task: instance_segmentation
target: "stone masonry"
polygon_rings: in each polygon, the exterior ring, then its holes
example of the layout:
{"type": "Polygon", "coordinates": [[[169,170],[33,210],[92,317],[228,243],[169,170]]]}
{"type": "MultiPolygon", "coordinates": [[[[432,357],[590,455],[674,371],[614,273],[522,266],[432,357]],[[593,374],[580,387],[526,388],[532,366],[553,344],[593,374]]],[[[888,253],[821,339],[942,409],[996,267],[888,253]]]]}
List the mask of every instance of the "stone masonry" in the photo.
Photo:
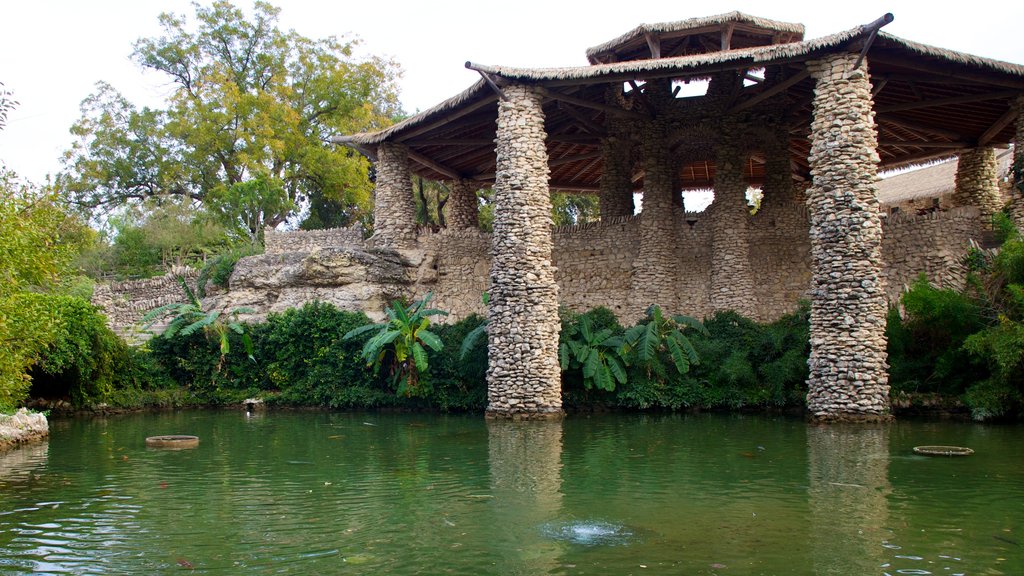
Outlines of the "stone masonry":
{"type": "Polygon", "coordinates": [[[611,136],[602,139],[602,148],[604,161],[599,196],[601,219],[607,219],[632,215],[634,211],[631,176],[632,162],[632,142],[627,138],[620,136],[611,136]]]}
{"type": "Polygon", "coordinates": [[[714,185],[714,218],[711,224],[712,243],[714,256],[711,266],[711,304],[714,309],[731,309],[750,317],[754,316],[756,305],[749,297],[754,287],[749,258],[750,254],[748,235],[750,215],[745,196],[747,186],[742,174],[742,160],[737,142],[725,134],[731,130],[725,127],[718,149],[714,185]]]}
{"type": "Polygon", "coordinates": [[[380,246],[402,247],[413,244],[416,239],[415,206],[411,191],[412,185],[409,167],[408,148],[401,144],[384,143],[379,146],[378,153],[374,215],[374,234],[371,239],[374,244],[380,246]]]}
{"type": "MultiPolygon", "coordinates": [[[[1014,155],[1013,166],[1018,166],[1024,171],[1024,95],[1017,98],[1014,104],[1017,110],[1015,138],[1014,143],[1014,155]]],[[[1014,220],[1017,224],[1019,228],[1024,228],[1024,190],[1018,187],[1024,185],[1024,183],[1018,182],[1013,182],[1011,177],[1011,186],[1017,188],[1010,191],[1011,201],[1011,213],[1014,220]]]]}
{"type": "Polygon", "coordinates": [[[998,184],[998,168],[995,149],[991,147],[982,147],[963,151],[959,156],[953,199],[953,206],[976,206],[980,208],[983,221],[987,229],[991,229],[992,216],[1002,208],[998,184]]]}
{"type": "Polygon", "coordinates": [[[887,310],[882,272],[882,232],[875,187],[878,159],[871,93],[866,63],[854,70],[857,54],[836,54],[808,64],[816,83],[809,158],[813,182],[809,195],[812,270],[808,410],[817,419],[884,419],[889,417],[889,390],[886,357],[885,318],[887,310]]]}
{"type": "Polygon", "coordinates": [[[449,182],[450,194],[447,204],[448,212],[448,226],[453,230],[478,228],[478,203],[476,193],[477,188],[471,180],[460,179],[449,182]]]}
{"type": "Polygon", "coordinates": [[[487,375],[488,389],[488,416],[494,417],[537,418],[561,416],[561,377],[557,353],[560,325],[558,314],[558,288],[552,263],[551,207],[548,184],[548,163],[541,97],[525,86],[511,85],[504,88],[505,98],[499,104],[497,127],[497,167],[494,191],[495,205],[491,279],[491,298],[488,313],[489,358],[487,375]]]}

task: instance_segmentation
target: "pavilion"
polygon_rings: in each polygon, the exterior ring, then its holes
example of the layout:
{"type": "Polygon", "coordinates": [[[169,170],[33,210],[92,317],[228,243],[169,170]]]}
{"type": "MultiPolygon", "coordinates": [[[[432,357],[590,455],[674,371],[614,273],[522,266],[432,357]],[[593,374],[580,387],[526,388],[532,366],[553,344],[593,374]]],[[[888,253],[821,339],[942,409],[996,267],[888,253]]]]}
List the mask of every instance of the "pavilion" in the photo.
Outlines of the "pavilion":
{"type": "Polygon", "coordinates": [[[495,202],[489,309],[488,415],[500,417],[547,417],[561,415],[560,375],[557,356],[559,292],[553,264],[549,191],[599,194],[602,221],[634,214],[633,193],[642,193],[638,254],[631,264],[628,318],[637,318],[651,302],[673,311],[683,306],[673,280],[679,272],[675,244],[665,241],[680,225],[681,189],[714,189],[710,305],[756,316],[758,272],[749,265],[748,210],[744,196],[748,186],[761,186],[765,205],[809,210],[811,343],[808,410],[821,419],[885,419],[889,413],[885,328],[886,303],[881,268],[882,228],[876,195],[877,171],[958,156],[956,201],[979,208],[983,218],[999,209],[995,149],[1024,138],[1024,67],[916,43],[879,31],[893,15],[822,38],[804,40],[804,26],[735,13],[639,27],[587,51],[589,66],[541,69],[465,63],[482,77],[473,86],[436,106],[379,132],[339,137],[335,141],[356,148],[377,163],[374,244],[401,248],[417,242],[410,174],[450,182],[449,228],[476,227],[477,188],[493,186],[495,202]],[[692,95],[685,85],[707,80],[706,94],[692,95]]]}

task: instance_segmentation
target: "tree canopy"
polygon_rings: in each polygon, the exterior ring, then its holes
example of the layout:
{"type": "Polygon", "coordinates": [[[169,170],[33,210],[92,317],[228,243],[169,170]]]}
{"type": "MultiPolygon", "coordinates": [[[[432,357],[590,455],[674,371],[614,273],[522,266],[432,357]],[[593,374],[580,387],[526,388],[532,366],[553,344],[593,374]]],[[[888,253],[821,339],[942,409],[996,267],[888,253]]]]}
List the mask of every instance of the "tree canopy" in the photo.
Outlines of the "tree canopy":
{"type": "Polygon", "coordinates": [[[340,210],[348,223],[367,215],[372,187],[367,177],[368,162],[350,150],[329,144],[332,135],[383,128],[400,112],[395,81],[400,73],[396,63],[376,57],[361,60],[352,55],[358,40],[331,37],[315,40],[277,27],[278,8],[256,1],[250,16],[226,0],[220,0],[207,7],[195,5],[194,21],[170,12],[159,16],[165,34],[136,41],[132,57],[140,66],[164,74],[174,87],[165,109],[138,108],[107,83],[98,82],[96,92],[82,102],[82,116],[70,130],[79,139],[66,154],[58,184],[69,201],[89,210],[114,208],[155,196],[176,195],[215,205],[225,222],[246,227],[250,235],[257,235],[264,225],[275,226],[305,206],[315,210],[331,210],[334,223],[340,210]],[[230,199],[238,195],[247,199],[234,213],[230,199]]]}

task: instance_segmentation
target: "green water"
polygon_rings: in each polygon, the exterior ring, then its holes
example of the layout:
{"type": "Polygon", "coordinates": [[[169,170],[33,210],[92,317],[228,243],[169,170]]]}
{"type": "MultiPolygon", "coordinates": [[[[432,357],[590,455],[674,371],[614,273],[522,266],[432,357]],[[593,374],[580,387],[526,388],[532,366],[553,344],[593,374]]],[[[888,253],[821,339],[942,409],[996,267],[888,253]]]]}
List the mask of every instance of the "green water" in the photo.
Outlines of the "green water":
{"type": "Polygon", "coordinates": [[[198,412],[53,421],[49,442],[0,455],[0,574],[662,574],[1024,574],[1024,427],[902,421],[885,427],[815,427],[793,419],[743,416],[628,416],[572,417],[561,423],[486,423],[482,417],[274,412],[249,418],[243,412],[198,412]],[[198,448],[180,451],[146,449],[143,438],[160,434],[193,434],[202,438],[198,448]],[[969,445],[977,454],[963,459],[914,456],[911,447],[926,444],[969,445]]]}

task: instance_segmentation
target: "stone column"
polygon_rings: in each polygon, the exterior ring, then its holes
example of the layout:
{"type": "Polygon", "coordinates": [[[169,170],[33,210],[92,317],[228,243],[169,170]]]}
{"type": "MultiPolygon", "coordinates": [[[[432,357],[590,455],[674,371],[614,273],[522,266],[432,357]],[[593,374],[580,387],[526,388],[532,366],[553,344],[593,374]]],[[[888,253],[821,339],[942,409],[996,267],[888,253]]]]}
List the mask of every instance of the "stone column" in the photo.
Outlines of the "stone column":
{"type": "Polygon", "coordinates": [[[616,217],[632,215],[634,211],[631,174],[632,164],[632,142],[627,138],[612,136],[602,139],[603,163],[603,172],[600,184],[600,215],[603,221],[616,217]]]}
{"type": "Polygon", "coordinates": [[[407,146],[395,143],[383,143],[378,147],[376,167],[377,173],[375,195],[373,243],[383,246],[403,247],[416,242],[415,204],[413,199],[407,146]]]}
{"type": "Polygon", "coordinates": [[[1024,228],[1024,95],[1016,100],[1015,104],[1017,111],[1013,167],[1011,171],[1011,215],[1019,228],[1024,228]]]}
{"type": "Polygon", "coordinates": [[[545,141],[544,116],[540,97],[526,86],[513,85],[503,88],[507,99],[500,101],[497,124],[497,166],[494,190],[495,204],[488,334],[489,340],[487,416],[516,418],[561,417],[561,377],[557,351],[560,326],[558,315],[558,289],[552,262],[551,207],[548,184],[548,161],[545,141]]]}
{"type": "Polygon", "coordinates": [[[765,180],[762,188],[763,196],[761,206],[762,210],[768,209],[773,212],[783,212],[794,207],[797,203],[798,195],[795,190],[792,172],[791,161],[788,145],[788,134],[785,126],[779,126],[775,131],[775,137],[769,141],[765,142],[764,148],[765,160],[765,180]]]}
{"type": "Polygon", "coordinates": [[[471,180],[460,179],[449,182],[450,194],[447,204],[448,208],[448,227],[454,230],[461,229],[476,229],[478,225],[478,202],[476,194],[477,186],[471,180]]]}
{"type": "Polygon", "coordinates": [[[881,269],[881,225],[876,190],[878,154],[867,62],[854,71],[857,54],[836,54],[808,64],[816,83],[809,158],[813,183],[808,193],[812,270],[808,409],[816,419],[889,419],[890,410],[886,354],[885,324],[887,307],[881,269]]]}
{"type": "Polygon", "coordinates": [[[998,185],[999,176],[995,149],[991,147],[981,147],[963,151],[959,157],[955,180],[955,189],[953,195],[953,206],[979,206],[983,225],[984,229],[991,229],[993,215],[1002,209],[998,185]]]}
{"type": "Polygon", "coordinates": [[[666,128],[660,121],[651,121],[642,135],[642,149],[645,171],[640,230],[639,255],[634,263],[631,296],[627,314],[628,321],[641,318],[648,305],[656,304],[669,313],[678,313],[675,289],[677,262],[674,222],[672,161],[666,140],[666,128]]]}
{"type": "Polygon", "coordinates": [[[714,208],[711,223],[712,255],[711,268],[711,304],[714,310],[734,310],[748,317],[756,317],[753,277],[749,260],[748,226],[750,215],[745,195],[747,186],[742,174],[743,162],[738,143],[738,127],[727,122],[722,129],[716,157],[714,185],[714,208]]]}

